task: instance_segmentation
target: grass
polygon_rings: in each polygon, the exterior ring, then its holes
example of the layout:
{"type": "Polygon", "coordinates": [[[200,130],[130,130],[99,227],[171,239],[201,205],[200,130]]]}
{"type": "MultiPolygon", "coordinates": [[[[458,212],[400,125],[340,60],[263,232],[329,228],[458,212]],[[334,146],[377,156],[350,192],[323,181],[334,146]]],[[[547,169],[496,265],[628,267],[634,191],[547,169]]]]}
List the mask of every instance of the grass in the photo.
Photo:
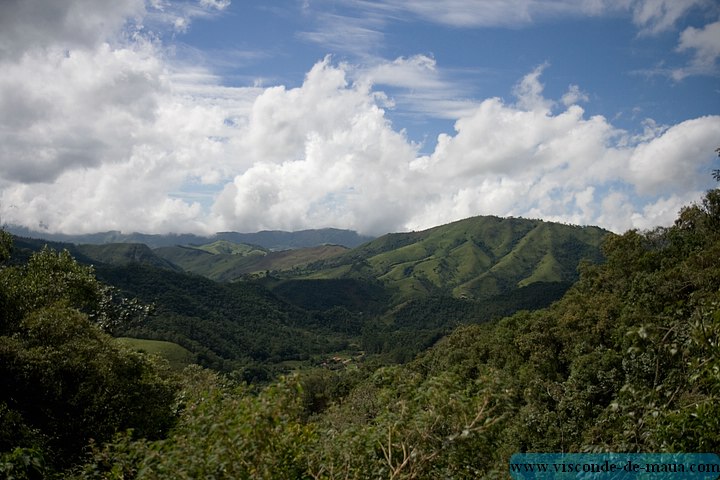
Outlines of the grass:
{"type": "Polygon", "coordinates": [[[352,265],[364,260],[366,267],[365,274],[383,281],[395,294],[394,298],[397,302],[439,291],[450,292],[457,296],[480,298],[501,293],[506,290],[539,282],[571,281],[576,275],[577,262],[586,255],[597,261],[599,244],[607,232],[595,227],[579,227],[528,219],[485,216],[470,218],[420,232],[389,234],[332,259],[321,268],[304,274],[312,278],[339,278],[353,274],[352,265]]]}
{"type": "Polygon", "coordinates": [[[134,350],[156,355],[167,360],[173,369],[180,370],[190,364],[195,363],[195,355],[181,346],[171,342],[154,340],[141,339],[126,337],[120,337],[115,339],[117,343],[134,350]]]}

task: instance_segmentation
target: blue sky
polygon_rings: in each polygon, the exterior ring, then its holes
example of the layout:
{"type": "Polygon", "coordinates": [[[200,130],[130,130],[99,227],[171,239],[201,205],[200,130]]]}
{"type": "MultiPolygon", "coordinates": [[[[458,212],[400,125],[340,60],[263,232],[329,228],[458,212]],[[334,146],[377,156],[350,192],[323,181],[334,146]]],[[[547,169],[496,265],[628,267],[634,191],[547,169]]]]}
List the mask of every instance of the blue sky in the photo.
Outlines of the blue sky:
{"type": "MultiPolygon", "coordinates": [[[[651,35],[633,22],[631,11],[619,8],[604,15],[543,15],[539,6],[536,20],[495,22],[485,25],[438,22],[403,10],[378,17],[379,8],[363,7],[361,2],[274,2],[271,8],[261,2],[238,2],[229,5],[222,15],[197,21],[182,35],[174,36],[182,57],[182,49],[187,47],[191,59],[200,51],[204,61],[230,85],[245,85],[258,81],[266,85],[300,86],[310,66],[331,53],[335,62],[347,62],[359,68],[419,55],[433,59],[444,97],[471,102],[490,97],[510,98],[514,83],[539,65],[548,64],[543,76],[546,96],[560,98],[570,85],[579,85],[588,98],[583,105],[589,115],[599,114],[614,120],[615,125],[632,130],[640,128],[640,121],[648,117],[665,124],[717,113],[720,102],[720,85],[715,64],[708,75],[692,75],[680,81],[672,76],[686,67],[692,55],[677,50],[679,32],[690,27],[703,27],[717,14],[717,9],[688,6],[687,12],[669,27],[651,35]],[[238,62],[228,62],[228,52],[241,58],[238,62]],[[354,30],[363,30],[356,34],[344,35],[354,30]]],[[[448,111],[422,112],[409,99],[388,110],[388,116],[398,128],[406,128],[412,140],[432,143],[438,132],[452,130],[453,116],[448,111]]],[[[413,94],[413,88],[378,82],[376,86],[400,100],[413,94]]],[[[465,2],[469,9],[482,9],[483,1],[465,2]]]]}
{"type": "Polygon", "coordinates": [[[267,2],[231,0],[119,0],[107,4],[90,0],[59,0],[50,7],[43,0],[30,0],[0,5],[0,222],[74,234],[105,230],[210,233],[214,231],[340,227],[371,234],[425,228],[474,215],[522,216],[576,224],[594,224],[617,231],[671,224],[681,206],[697,200],[713,183],[709,172],[719,164],[714,149],[720,146],[720,6],[712,0],[375,0],[290,0],[267,2]]]}

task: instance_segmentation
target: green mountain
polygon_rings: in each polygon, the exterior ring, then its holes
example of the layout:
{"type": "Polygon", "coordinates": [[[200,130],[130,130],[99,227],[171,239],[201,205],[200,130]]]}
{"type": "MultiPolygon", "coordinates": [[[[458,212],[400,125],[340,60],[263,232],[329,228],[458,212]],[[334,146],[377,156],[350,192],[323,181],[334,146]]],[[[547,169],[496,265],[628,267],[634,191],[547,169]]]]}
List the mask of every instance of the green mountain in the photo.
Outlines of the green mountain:
{"type": "Polygon", "coordinates": [[[140,264],[129,264],[124,266],[98,265],[96,271],[98,279],[118,289],[125,296],[138,299],[142,304],[154,306],[152,314],[139,323],[125,326],[119,333],[125,337],[160,340],[176,343],[194,354],[201,365],[224,371],[243,371],[249,381],[257,377],[264,380],[270,373],[257,373],[255,366],[262,363],[268,366],[288,361],[306,360],[311,355],[338,351],[344,348],[346,341],[322,328],[316,328],[316,321],[309,313],[281,300],[260,285],[248,282],[221,283],[202,277],[140,264]]]}
{"type": "Polygon", "coordinates": [[[78,244],[142,243],[152,248],[180,245],[200,245],[222,240],[234,243],[257,245],[270,250],[279,250],[309,247],[328,244],[345,246],[351,248],[358,246],[374,237],[361,235],[354,231],[332,228],[312,229],[293,232],[279,231],[263,231],[252,233],[220,232],[210,236],[202,236],[191,234],[167,234],[163,235],[155,234],[131,233],[127,234],[117,231],[112,231],[78,235],[56,234],[31,230],[25,227],[15,226],[8,226],[7,231],[17,236],[32,238],[39,238],[54,242],[60,242],[78,244]]]}
{"type": "Polygon", "coordinates": [[[214,242],[206,244],[194,246],[195,248],[214,254],[240,255],[245,256],[258,255],[263,256],[267,254],[268,250],[262,247],[258,246],[232,242],[227,240],[218,240],[214,242]]]}
{"type": "Polygon", "coordinates": [[[236,243],[242,243],[259,245],[270,250],[282,250],[304,248],[325,245],[338,245],[353,248],[373,239],[373,237],[359,234],[353,231],[334,228],[325,228],[321,229],[311,229],[293,232],[279,231],[262,231],[254,233],[220,232],[215,235],[217,239],[230,241],[236,243]]]}
{"type": "Polygon", "coordinates": [[[279,270],[289,270],[338,255],[347,252],[347,248],[336,245],[327,245],[279,251],[271,251],[255,245],[239,244],[224,240],[220,240],[206,245],[190,246],[161,247],[153,250],[157,256],[187,272],[198,274],[217,281],[231,281],[236,280],[248,274],[279,270]]]}
{"type": "Polygon", "coordinates": [[[116,265],[124,265],[136,263],[174,270],[180,269],[172,263],[165,260],[158,256],[147,246],[143,244],[131,243],[115,243],[113,244],[94,245],[88,244],[78,245],[74,246],[73,250],[90,259],[94,262],[116,265]]]}
{"type": "MultiPolygon", "coordinates": [[[[157,313],[144,324],[119,332],[126,336],[175,342],[192,352],[202,364],[220,369],[245,369],[257,363],[266,366],[297,360],[304,361],[351,345],[394,362],[409,361],[459,325],[484,322],[523,309],[543,308],[558,300],[576,278],[580,260],[602,261],[599,245],[608,232],[595,227],[576,227],[534,220],[475,217],[419,232],[388,234],[351,250],[333,245],[273,252],[260,246],[221,240],[199,245],[151,248],[136,244],[81,245],[57,244],[54,248],[67,248],[80,262],[94,264],[99,278],[122,291],[126,296],[157,307],[157,313]],[[254,281],[232,282],[241,278],[254,281]]],[[[43,241],[18,239],[19,249],[38,250],[43,241]]]]}
{"type": "Polygon", "coordinates": [[[418,232],[388,234],[336,257],[315,263],[303,273],[302,278],[313,279],[344,278],[363,278],[381,281],[391,290],[396,301],[433,295],[481,299],[501,294],[538,282],[573,282],[577,277],[577,268],[581,260],[602,261],[599,245],[608,232],[596,227],[580,227],[527,219],[479,216],[418,232]]]}

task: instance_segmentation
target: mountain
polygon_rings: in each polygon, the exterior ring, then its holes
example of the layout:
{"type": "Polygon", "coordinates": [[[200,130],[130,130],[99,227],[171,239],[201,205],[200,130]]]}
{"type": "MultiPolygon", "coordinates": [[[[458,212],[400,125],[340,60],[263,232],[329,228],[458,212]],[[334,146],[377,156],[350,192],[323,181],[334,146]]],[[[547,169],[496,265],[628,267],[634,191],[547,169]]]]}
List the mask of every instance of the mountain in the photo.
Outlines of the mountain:
{"type": "Polygon", "coordinates": [[[597,227],[581,227],[528,219],[479,216],[418,232],[398,233],[385,235],[341,255],[311,264],[297,279],[362,278],[383,282],[392,292],[396,302],[431,295],[439,295],[478,299],[487,298],[538,282],[571,282],[578,278],[577,268],[582,259],[601,262],[600,244],[608,232],[597,227]]]}
{"type": "Polygon", "coordinates": [[[307,312],[281,300],[260,285],[249,282],[221,283],[195,275],[135,263],[119,266],[102,264],[96,267],[97,277],[102,281],[117,288],[129,298],[138,298],[143,304],[154,305],[154,312],[141,323],[127,326],[121,333],[125,337],[170,341],[190,351],[202,365],[220,370],[243,370],[250,381],[257,373],[254,364],[276,365],[282,362],[305,360],[311,355],[338,351],[345,347],[345,340],[316,325],[315,319],[307,312]]]}
{"type": "Polygon", "coordinates": [[[300,248],[323,245],[341,245],[349,248],[353,248],[373,239],[373,237],[361,235],[354,231],[332,228],[302,230],[294,232],[278,231],[262,231],[254,233],[221,232],[211,236],[202,236],[191,234],[168,234],[164,235],[135,233],[125,234],[118,231],[112,231],[79,235],[54,234],[40,231],[35,231],[19,226],[8,226],[7,231],[17,236],[32,238],[39,238],[51,241],[78,244],[137,243],[142,243],[152,248],[181,245],[201,245],[223,240],[239,244],[247,244],[260,246],[269,250],[279,250],[300,248]]]}
{"type": "Polygon", "coordinates": [[[134,263],[147,265],[174,270],[180,270],[177,266],[158,256],[146,244],[128,243],[115,243],[98,245],[86,244],[73,246],[75,251],[95,262],[122,266],[134,263]]]}
{"type": "Polygon", "coordinates": [[[277,251],[271,251],[259,246],[235,243],[225,240],[220,240],[210,244],[194,246],[183,246],[161,247],[153,251],[158,257],[178,267],[187,272],[198,274],[217,281],[232,281],[249,274],[278,270],[288,270],[333,257],[348,251],[346,247],[335,245],[326,245],[277,251]]]}
{"type": "MultiPolygon", "coordinates": [[[[99,277],[131,297],[157,306],[160,312],[143,327],[123,332],[126,336],[175,342],[193,352],[203,364],[221,369],[244,368],[254,362],[277,364],[294,359],[303,359],[349,345],[394,361],[408,361],[459,325],[484,322],[520,310],[546,307],[559,298],[578,277],[578,266],[583,259],[598,263],[603,260],[599,245],[608,233],[600,228],[572,226],[536,220],[479,216],[417,232],[388,234],[352,249],[334,245],[273,251],[259,245],[219,239],[203,244],[155,248],[129,243],[101,245],[53,244],[54,248],[67,248],[80,262],[94,264],[99,277]],[[227,283],[241,278],[254,281],[227,283]]],[[[39,249],[45,241],[18,239],[16,245],[27,251],[39,249]]]]}
{"type": "Polygon", "coordinates": [[[281,231],[262,231],[254,233],[221,232],[216,234],[215,238],[232,242],[258,245],[271,250],[283,250],[324,245],[338,245],[350,248],[356,247],[375,238],[373,237],[359,234],[354,231],[332,228],[312,229],[293,232],[281,231]]]}

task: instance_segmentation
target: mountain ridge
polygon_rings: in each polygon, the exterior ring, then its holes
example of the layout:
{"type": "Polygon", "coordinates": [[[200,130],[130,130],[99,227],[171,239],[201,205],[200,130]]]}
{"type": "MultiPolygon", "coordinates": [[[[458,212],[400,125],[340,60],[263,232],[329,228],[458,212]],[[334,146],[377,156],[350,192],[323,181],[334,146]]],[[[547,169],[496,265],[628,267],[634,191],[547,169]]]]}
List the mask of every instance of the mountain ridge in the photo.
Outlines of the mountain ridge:
{"type": "Polygon", "coordinates": [[[279,250],[308,247],[326,244],[341,245],[351,249],[376,237],[360,234],[355,231],[336,228],[308,229],[290,232],[279,230],[264,230],[251,233],[229,232],[220,232],[207,236],[185,233],[155,234],[147,234],[135,232],[127,234],[117,231],[109,231],[75,235],[43,232],[16,225],[8,225],[5,229],[15,236],[38,239],[42,239],[54,242],[80,244],[142,243],[151,248],[181,245],[201,245],[223,240],[241,244],[257,245],[270,250],[279,250]]]}
{"type": "MultiPolygon", "coordinates": [[[[234,281],[250,275],[274,275],[268,285],[279,285],[285,281],[299,281],[352,278],[365,282],[380,282],[392,293],[392,302],[398,304],[413,298],[435,295],[480,299],[496,296],[538,282],[572,282],[577,279],[577,267],[583,259],[596,263],[603,260],[599,245],[609,232],[594,226],[575,226],[540,220],[511,217],[475,216],[420,231],[389,233],[350,249],[321,242],[349,233],[338,229],[310,230],[292,233],[276,231],[258,232],[255,237],[229,232],[220,233],[221,238],[205,239],[207,243],[201,243],[151,248],[130,243],[97,245],[86,244],[74,246],[73,250],[94,261],[122,265],[133,261],[201,275],[219,281],[234,281]],[[278,251],[260,245],[279,242],[313,246],[278,251]],[[251,244],[239,241],[248,238],[259,241],[251,244]]],[[[172,235],[173,240],[187,237],[172,235]]],[[[300,285],[300,292],[310,284],[300,285]]]]}
{"type": "Polygon", "coordinates": [[[301,276],[308,279],[339,278],[369,278],[382,281],[395,291],[396,299],[414,298],[431,294],[441,294],[459,297],[480,298],[505,293],[513,289],[539,282],[573,282],[577,277],[577,267],[581,260],[601,261],[600,243],[609,232],[594,226],[580,227],[545,221],[489,216],[476,216],[421,231],[387,234],[340,255],[311,264],[301,276]]]}

